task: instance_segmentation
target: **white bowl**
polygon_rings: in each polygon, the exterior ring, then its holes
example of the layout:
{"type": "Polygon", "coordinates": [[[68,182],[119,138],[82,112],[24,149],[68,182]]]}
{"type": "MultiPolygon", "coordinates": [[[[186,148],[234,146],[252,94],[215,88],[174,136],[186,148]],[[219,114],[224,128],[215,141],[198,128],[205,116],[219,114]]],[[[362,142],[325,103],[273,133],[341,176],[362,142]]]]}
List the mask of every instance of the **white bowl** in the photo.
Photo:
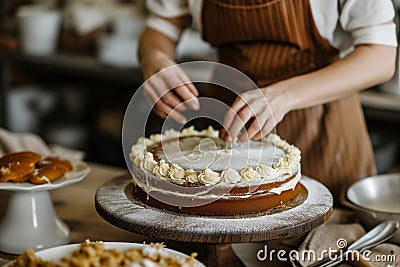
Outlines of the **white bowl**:
{"type": "MultiPolygon", "coordinates": [[[[65,257],[69,257],[73,251],[80,248],[80,244],[69,244],[71,245],[60,246],[40,251],[35,253],[36,255],[44,260],[48,261],[52,261],[56,263],[59,263],[61,259],[65,257]]],[[[142,248],[149,245],[137,243],[112,242],[111,242],[104,242],[106,250],[113,248],[118,250],[123,251],[134,248],[142,248]]],[[[168,248],[164,248],[167,255],[188,259],[190,257],[178,251],[176,251],[168,248]]],[[[195,267],[205,267],[203,264],[196,260],[195,259],[194,264],[195,267]]],[[[11,262],[3,266],[7,267],[11,266],[12,262],[11,262]]]]}

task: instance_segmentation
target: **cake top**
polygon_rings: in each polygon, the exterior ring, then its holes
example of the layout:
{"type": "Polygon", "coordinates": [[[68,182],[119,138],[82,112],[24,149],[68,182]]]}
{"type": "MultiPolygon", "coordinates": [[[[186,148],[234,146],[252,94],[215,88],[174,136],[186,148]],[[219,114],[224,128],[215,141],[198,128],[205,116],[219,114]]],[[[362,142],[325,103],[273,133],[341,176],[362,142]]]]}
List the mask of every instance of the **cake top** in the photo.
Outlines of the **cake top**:
{"type": "Polygon", "coordinates": [[[299,149],[283,140],[277,135],[272,133],[258,141],[252,141],[245,143],[227,143],[218,138],[219,132],[211,127],[205,130],[197,131],[193,126],[184,129],[180,132],[171,129],[162,134],[155,134],[147,138],[140,138],[132,148],[130,156],[135,165],[142,170],[153,173],[158,177],[169,180],[177,184],[196,183],[208,185],[220,182],[230,183],[249,182],[260,180],[272,182],[285,179],[299,171],[300,155],[299,149]]]}

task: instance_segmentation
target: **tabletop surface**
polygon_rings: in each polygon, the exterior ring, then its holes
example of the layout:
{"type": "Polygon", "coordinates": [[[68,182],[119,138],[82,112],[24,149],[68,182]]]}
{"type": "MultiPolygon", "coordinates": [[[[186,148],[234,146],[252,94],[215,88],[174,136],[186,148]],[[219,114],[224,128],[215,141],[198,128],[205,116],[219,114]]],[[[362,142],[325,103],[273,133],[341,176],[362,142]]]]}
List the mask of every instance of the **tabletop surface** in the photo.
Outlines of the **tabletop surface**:
{"type": "MultiPolygon", "coordinates": [[[[112,183],[118,178],[127,174],[127,169],[111,167],[92,163],[88,163],[91,168],[91,172],[85,179],[78,183],[66,187],[51,191],[51,196],[57,214],[69,227],[71,231],[70,239],[70,243],[80,243],[87,239],[94,240],[125,242],[136,242],[140,243],[145,242],[162,242],[167,241],[167,247],[171,247],[174,243],[170,241],[134,233],[124,230],[105,221],[97,212],[95,206],[95,195],[98,189],[102,187],[105,183],[112,183]]],[[[329,221],[343,223],[354,222],[355,218],[352,212],[335,209],[329,221]]],[[[2,218],[7,202],[9,192],[0,190],[0,219],[2,218]]],[[[236,254],[241,251],[244,256],[255,252],[249,252],[247,247],[235,247],[236,254]]],[[[0,253],[0,267],[4,259],[11,260],[15,256],[0,253]]],[[[284,249],[289,250],[293,248],[287,244],[278,242],[277,245],[284,249]]],[[[173,247],[173,249],[183,252],[182,242],[173,247]]],[[[283,266],[292,266],[288,262],[285,263],[281,262],[283,266]]],[[[185,247],[189,243],[183,243],[185,247]]],[[[188,249],[196,252],[189,247],[188,249]]]]}
{"type": "MultiPolygon", "coordinates": [[[[96,211],[95,206],[94,199],[96,191],[100,186],[118,176],[127,172],[126,169],[107,166],[91,163],[89,163],[91,170],[90,174],[80,182],[55,190],[50,191],[51,196],[57,215],[67,224],[70,229],[70,243],[80,243],[88,239],[94,241],[98,240],[107,241],[130,242],[156,242],[161,241],[154,238],[150,238],[145,236],[132,233],[119,228],[112,225],[101,218],[96,211]]],[[[9,192],[0,190],[0,221],[3,216],[8,198],[9,192]]],[[[12,258],[12,256],[0,253],[0,258],[12,258]]]]}

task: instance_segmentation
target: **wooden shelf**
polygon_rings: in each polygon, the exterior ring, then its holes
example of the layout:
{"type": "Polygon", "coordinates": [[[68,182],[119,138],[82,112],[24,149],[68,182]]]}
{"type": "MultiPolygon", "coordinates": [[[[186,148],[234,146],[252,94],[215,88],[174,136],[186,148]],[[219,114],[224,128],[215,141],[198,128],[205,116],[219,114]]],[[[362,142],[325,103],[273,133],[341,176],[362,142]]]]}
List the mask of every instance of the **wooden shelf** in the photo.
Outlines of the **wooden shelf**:
{"type": "Polygon", "coordinates": [[[71,54],[58,53],[47,56],[34,56],[18,52],[14,53],[8,53],[0,54],[0,63],[5,64],[13,63],[22,64],[25,66],[35,68],[35,71],[41,72],[52,73],[80,77],[87,79],[92,79],[98,81],[106,81],[129,85],[131,84],[136,85],[142,81],[142,75],[138,67],[126,68],[119,68],[105,65],[99,61],[96,57],[92,56],[75,55],[71,54]]]}

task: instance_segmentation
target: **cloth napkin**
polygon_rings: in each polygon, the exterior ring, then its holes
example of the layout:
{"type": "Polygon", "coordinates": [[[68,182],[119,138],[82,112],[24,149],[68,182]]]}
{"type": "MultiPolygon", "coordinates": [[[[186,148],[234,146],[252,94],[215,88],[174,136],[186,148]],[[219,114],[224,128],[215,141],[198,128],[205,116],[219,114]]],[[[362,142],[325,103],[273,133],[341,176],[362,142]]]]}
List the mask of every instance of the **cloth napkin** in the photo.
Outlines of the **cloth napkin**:
{"type": "MultiPolygon", "coordinates": [[[[300,236],[284,239],[265,242],[260,243],[232,244],[232,248],[236,254],[246,266],[256,267],[259,266],[288,266],[303,267],[308,266],[315,262],[315,259],[308,260],[306,252],[304,258],[300,257],[298,261],[290,259],[288,254],[292,252],[301,256],[305,250],[314,252],[317,257],[321,254],[323,249],[328,250],[330,246],[332,250],[339,250],[338,245],[346,247],[362,236],[367,231],[359,224],[351,211],[344,209],[335,208],[331,217],[327,222],[307,233],[300,236]],[[257,258],[257,253],[262,252],[262,257],[267,248],[268,254],[275,250],[271,258],[263,261],[257,258]],[[285,250],[284,260],[279,260],[277,255],[280,250],[285,250]]],[[[355,261],[351,263],[344,263],[338,266],[353,266],[400,267],[400,248],[397,244],[384,243],[370,250],[371,252],[367,259],[361,259],[359,262],[355,261]],[[382,261],[376,259],[388,259],[390,255],[390,260],[382,261]],[[393,257],[395,257],[395,261],[392,261],[393,257]]]]}
{"type": "MultiPolygon", "coordinates": [[[[355,223],[349,215],[349,211],[337,209],[336,212],[328,222],[320,226],[309,232],[297,249],[297,250],[301,256],[304,251],[314,251],[317,256],[321,254],[323,250],[329,250],[329,248],[339,251],[349,246],[366,232],[360,223],[355,223]]],[[[373,248],[366,254],[367,258],[362,258],[360,254],[359,258],[354,257],[355,261],[351,261],[348,263],[341,264],[340,266],[364,266],[391,267],[400,266],[400,248],[398,245],[389,243],[383,243],[373,248]]],[[[310,260],[300,257],[299,261],[292,260],[293,266],[308,266],[319,260],[310,260]]]]}
{"type": "Polygon", "coordinates": [[[55,144],[48,145],[42,138],[35,134],[31,133],[17,133],[9,131],[3,128],[0,128],[0,157],[8,153],[22,151],[31,151],[36,152],[44,156],[45,155],[54,154],[62,156],[68,159],[82,160],[86,154],[84,152],[77,150],[68,148],[55,144]]]}

